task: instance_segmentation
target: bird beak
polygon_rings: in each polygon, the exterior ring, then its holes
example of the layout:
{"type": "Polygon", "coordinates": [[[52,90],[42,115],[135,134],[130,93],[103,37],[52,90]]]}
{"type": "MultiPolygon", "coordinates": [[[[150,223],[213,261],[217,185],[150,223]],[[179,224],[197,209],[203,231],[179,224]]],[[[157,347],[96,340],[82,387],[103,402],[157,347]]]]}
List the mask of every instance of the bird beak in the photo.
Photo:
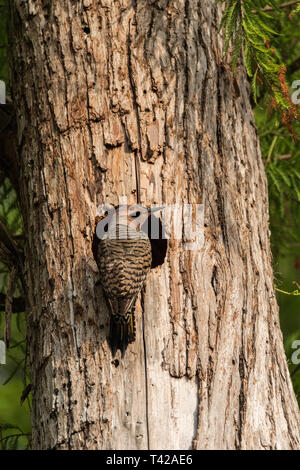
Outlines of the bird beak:
{"type": "Polygon", "coordinates": [[[161,206],[151,209],[147,209],[147,208],[143,210],[139,211],[141,215],[143,214],[147,214],[159,211],[165,209],[165,206],[161,206]]]}
{"type": "Polygon", "coordinates": [[[162,210],[166,207],[163,206],[161,206],[156,208],[150,209],[150,211],[151,213],[162,210]]]}

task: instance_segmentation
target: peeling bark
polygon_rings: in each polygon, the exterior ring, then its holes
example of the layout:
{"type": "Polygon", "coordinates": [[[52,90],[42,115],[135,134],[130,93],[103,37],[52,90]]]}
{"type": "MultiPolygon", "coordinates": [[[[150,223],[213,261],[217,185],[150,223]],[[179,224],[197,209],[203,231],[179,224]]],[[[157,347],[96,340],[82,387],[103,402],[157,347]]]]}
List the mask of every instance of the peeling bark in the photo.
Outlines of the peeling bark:
{"type": "Polygon", "coordinates": [[[28,295],[27,320],[33,395],[33,448],[43,449],[299,449],[300,434],[299,414],[285,358],[273,285],[269,239],[267,185],[249,98],[249,89],[244,69],[240,68],[236,80],[223,61],[223,39],[217,32],[221,11],[210,1],[158,0],[85,0],[79,1],[11,0],[12,88],[17,109],[20,152],[20,190],[26,237],[26,261],[24,271],[28,295]],[[129,347],[124,359],[113,359],[107,344],[108,316],[92,251],[92,244],[97,205],[104,203],[118,204],[118,195],[126,195],[133,204],[138,199],[136,183],[143,204],[205,203],[205,243],[200,251],[186,251],[182,241],[170,240],[165,262],[152,270],[137,306],[137,341],[129,347]]]}

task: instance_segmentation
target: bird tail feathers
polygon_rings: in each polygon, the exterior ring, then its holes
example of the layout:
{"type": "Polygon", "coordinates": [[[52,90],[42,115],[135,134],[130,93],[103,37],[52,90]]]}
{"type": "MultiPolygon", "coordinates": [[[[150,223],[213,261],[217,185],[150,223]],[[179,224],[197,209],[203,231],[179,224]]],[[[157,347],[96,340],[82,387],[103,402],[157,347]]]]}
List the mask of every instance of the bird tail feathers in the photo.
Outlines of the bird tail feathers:
{"type": "Polygon", "coordinates": [[[136,332],[135,317],[134,310],[125,316],[121,315],[111,315],[110,321],[110,325],[109,342],[111,350],[113,356],[115,356],[117,350],[120,349],[123,358],[127,347],[130,343],[134,342],[136,337],[136,332]]]}

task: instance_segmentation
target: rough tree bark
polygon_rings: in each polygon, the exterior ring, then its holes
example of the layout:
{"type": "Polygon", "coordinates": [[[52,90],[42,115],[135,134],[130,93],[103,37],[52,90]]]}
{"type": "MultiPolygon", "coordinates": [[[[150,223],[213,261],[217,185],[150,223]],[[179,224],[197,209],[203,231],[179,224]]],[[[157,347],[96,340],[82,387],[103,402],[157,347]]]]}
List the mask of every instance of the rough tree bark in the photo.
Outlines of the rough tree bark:
{"type": "Polygon", "coordinates": [[[26,237],[26,260],[24,271],[28,294],[27,305],[28,333],[33,391],[33,447],[59,449],[281,449],[300,448],[299,414],[286,363],[273,284],[269,239],[267,185],[249,98],[249,89],[243,67],[235,79],[223,60],[223,39],[217,32],[221,12],[212,1],[180,0],[85,0],[79,1],[11,0],[12,86],[18,117],[18,141],[21,167],[19,181],[26,237]],[[140,175],[142,203],[205,203],[205,243],[200,251],[186,251],[180,241],[170,240],[164,263],[151,271],[142,300],[138,302],[137,341],[129,347],[124,359],[113,360],[106,340],[108,317],[92,252],[92,243],[97,206],[105,201],[117,205],[119,195],[127,195],[130,202],[136,202],[136,172],[140,175]]]}

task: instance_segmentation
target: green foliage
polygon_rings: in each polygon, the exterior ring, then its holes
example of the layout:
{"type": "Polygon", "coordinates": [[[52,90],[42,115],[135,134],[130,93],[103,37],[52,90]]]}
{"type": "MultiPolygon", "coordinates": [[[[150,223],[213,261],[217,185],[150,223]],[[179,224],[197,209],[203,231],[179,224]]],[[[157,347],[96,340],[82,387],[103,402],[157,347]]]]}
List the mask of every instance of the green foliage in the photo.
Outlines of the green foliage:
{"type": "MultiPolygon", "coordinates": [[[[285,350],[292,379],[293,385],[298,402],[300,403],[300,375],[299,364],[295,365],[292,361],[292,357],[295,351],[295,345],[293,348],[293,344],[295,341],[299,341],[300,335],[300,329],[295,331],[290,335],[289,336],[285,342],[285,350]]],[[[297,359],[299,359],[300,355],[300,354],[297,354],[297,359]]],[[[299,345],[297,349],[299,350],[299,345]]]]}
{"type": "MultiPolygon", "coordinates": [[[[20,401],[21,396],[24,389],[29,380],[25,364],[26,352],[26,323],[24,314],[14,314],[12,321],[12,339],[10,347],[7,351],[6,358],[6,365],[0,365],[0,391],[1,395],[0,406],[0,449],[27,449],[30,445],[31,430],[30,417],[31,402],[29,397],[21,406],[20,401]]],[[[1,331],[3,331],[4,314],[1,311],[0,318],[1,318],[0,325],[1,331]]]]}
{"type": "MultiPolygon", "coordinates": [[[[289,367],[295,392],[299,403],[300,403],[300,375],[299,364],[293,364],[292,359],[293,353],[299,349],[299,347],[292,347],[295,340],[300,340],[300,326],[299,305],[300,299],[299,294],[300,288],[299,283],[294,280],[300,278],[300,249],[294,246],[289,253],[285,253],[281,256],[277,257],[275,263],[275,273],[276,283],[279,287],[277,296],[280,312],[280,321],[284,339],[284,344],[289,367]],[[290,294],[298,294],[296,295],[287,295],[286,292],[290,294]]],[[[297,354],[297,358],[300,359],[300,354],[297,354]]]]}
{"type": "Polygon", "coordinates": [[[8,178],[5,178],[0,185],[0,219],[4,222],[11,233],[18,237],[22,235],[23,229],[22,221],[20,217],[20,213],[18,203],[17,196],[8,178]]]}
{"type": "MultiPolygon", "coordinates": [[[[282,121],[282,109],[268,106],[270,89],[255,85],[251,87],[255,86],[256,97],[255,116],[266,173],[268,179],[271,240],[271,246],[274,260],[275,280],[280,311],[281,326],[283,331],[285,348],[294,387],[299,402],[300,404],[300,372],[291,361],[293,350],[291,346],[295,339],[300,339],[300,322],[299,313],[300,299],[299,294],[300,272],[300,149],[298,140],[292,138],[286,127],[286,123],[282,121]]],[[[286,81],[290,86],[290,92],[293,81],[300,78],[300,41],[299,16],[290,14],[293,7],[289,9],[276,9],[274,13],[276,20],[276,30],[279,34],[272,39],[272,46],[275,50],[275,58],[286,66],[286,81]]],[[[298,119],[293,122],[294,136],[300,136],[300,123],[298,119]]],[[[276,1],[275,8],[280,2],[276,1]]],[[[297,8],[300,12],[299,4],[297,8]]]]}
{"type": "Polygon", "coordinates": [[[288,251],[293,250],[297,243],[300,243],[300,235],[299,231],[300,217],[299,207],[300,203],[300,150],[295,149],[291,139],[290,145],[288,145],[288,138],[271,134],[267,137],[261,138],[263,152],[269,152],[272,142],[268,150],[266,147],[273,137],[272,143],[276,141],[274,148],[274,156],[267,160],[265,165],[269,183],[269,206],[270,206],[272,242],[273,255],[276,256],[284,251],[288,251]]]}
{"type": "MultiPolygon", "coordinates": [[[[272,106],[280,111],[283,123],[293,132],[292,125],[294,119],[298,117],[299,111],[292,103],[289,96],[285,75],[286,69],[276,48],[282,44],[282,39],[281,35],[278,31],[278,18],[280,18],[282,13],[278,7],[279,3],[277,0],[270,0],[266,3],[273,8],[273,12],[267,12],[263,10],[266,5],[265,1],[257,0],[220,0],[225,6],[224,12],[220,27],[224,29],[225,43],[225,51],[228,51],[230,43],[232,44],[231,61],[234,70],[235,70],[241,49],[243,52],[244,63],[248,74],[251,79],[251,86],[254,98],[256,102],[259,88],[267,90],[272,106]]],[[[296,8],[294,14],[299,19],[296,8]]]]}
{"type": "Polygon", "coordinates": [[[300,339],[300,320],[299,315],[300,295],[300,229],[300,145],[295,137],[300,135],[299,112],[290,100],[291,86],[294,80],[300,79],[300,36],[299,21],[300,3],[287,9],[278,7],[282,2],[278,0],[268,1],[267,5],[273,7],[273,11],[262,12],[267,3],[257,0],[250,1],[224,0],[225,7],[221,27],[224,31],[226,52],[231,44],[231,63],[235,70],[242,49],[245,64],[256,105],[254,111],[269,188],[269,200],[271,239],[271,244],[274,260],[276,290],[280,309],[281,326],[283,330],[286,353],[295,391],[300,405],[300,368],[290,362],[294,351],[291,346],[295,339],[300,339]],[[293,139],[289,130],[294,134],[293,139]]]}
{"type": "Polygon", "coordinates": [[[297,13],[300,12],[300,4],[299,2],[293,11],[293,13],[297,13]]]}
{"type": "Polygon", "coordinates": [[[30,449],[29,439],[30,433],[23,432],[21,428],[17,426],[10,424],[0,424],[0,450],[25,450],[30,449]]]}
{"type": "MultiPolygon", "coordinates": [[[[25,314],[13,314],[11,329],[11,343],[9,348],[6,353],[6,365],[0,365],[0,389],[1,393],[0,408],[0,449],[21,449],[28,448],[30,444],[30,421],[29,417],[30,403],[29,397],[21,408],[20,403],[20,398],[29,381],[28,370],[26,364],[26,325],[25,314]]],[[[21,218],[16,194],[9,180],[6,178],[0,182],[0,219],[8,228],[13,236],[19,240],[23,231],[21,218]]],[[[10,268],[6,263],[0,260],[0,292],[5,295],[10,268]]],[[[4,323],[5,323],[4,312],[0,310],[0,339],[3,339],[4,323]]],[[[17,298],[21,293],[20,285],[16,290],[15,295],[17,298]]]]}
{"type": "MultiPolygon", "coordinates": [[[[21,396],[29,381],[28,369],[26,362],[26,325],[25,314],[13,314],[11,325],[11,341],[10,346],[6,353],[6,365],[0,365],[0,449],[25,449],[30,447],[31,432],[30,415],[30,396],[25,401],[21,407],[20,400],[21,396]]],[[[9,180],[0,172],[0,218],[20,245],[22,241],[23,227],[18,204],[17,196],[9,180]]],[[[7,37],[6,30],[8,9],[6,0],[0,0],[0,80],[4,80],[9,91],[9,76],[7,54],[7,37]]],[[[11,267],[5,261],[0,259],[0,292],[5,295],[11,267]]],[[[5,312],[0,311],[0,339],[3,339],[4,323],[5,312]]],[[[19,284],[14,295],[16,297],[21,296],[21,290],[19,284]]]]}
{"type": "MultiPolygon", "coordinates": [[[[298,141],[290,137],[285,125],[282,121],[280,109],[267,108],[268,90],[264,89],[259,92],[255,109],[255,115],[260,141],[261,148],[269,184],[269,195],[272,251],[276,260],[280,254],[295,252],[300,239],[299,225],[300,221],[300,150],[298,141]]],[[[290,15],[286,9],[276,11],[277,17],[277,30],[281,33],[276,44],[277,55],[280,61],[286,63],[286,80],[291,85],[295,79],[300,78],[300,40],[299,17],[290,15]]],[[[300,123],[298,119],[293,124],[295,136],[300,136],[300,123]]]]}

